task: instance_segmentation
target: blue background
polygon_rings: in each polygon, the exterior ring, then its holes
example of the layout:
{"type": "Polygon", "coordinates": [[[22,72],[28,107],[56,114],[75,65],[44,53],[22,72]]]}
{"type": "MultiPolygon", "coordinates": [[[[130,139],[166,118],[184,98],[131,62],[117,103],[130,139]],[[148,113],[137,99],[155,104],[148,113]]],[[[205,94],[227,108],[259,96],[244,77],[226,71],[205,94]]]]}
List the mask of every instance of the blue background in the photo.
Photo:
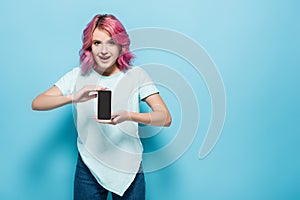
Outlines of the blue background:
{"type": "MultiPolygon", "coordinates": [[[[53,85],[65,72],[78,65],[78,51],[81,46],[81,34],[86,24],[98,13],[111,13],[117,16],[128,30],[143,27],[161,27],[175,30],[192,38],[204,47],[218,67],[226,88],[227,104],[227,114],[224,128],[221,137],[213,151],[203,160],[198,160],[198,152],[208,126],[210,117],[210,97],[201,77],[190,76],[188,67],[156,52],[154,57],[144,52],[136,53],[143,56],[136,58],[136,64],[155,62],[167,64],[183,74],[196,92],[201,112],[201,118],[197,135],[192,144],[181,158],[167,168],[146,174],[147,188],[147,199],[206,199],[210,200],[229,199],[300,199],[300,127],[300,92],[299,88],[300,44],[300,0],[267,0],[263,1],[253,0],[206,1],[198,0],[172,1],[167,0],[139,1],[116,1],[26,0],[5,0],[1,2],[0,15],[1,91],[0,176],[0,199],[28,199],[32,200],[39,199],[72,199],[73,181],[77,153],[76,146],[76,131],[73,122],[71,105],[51,111],[39,112],[31,111],[31,102],[35,96],[53,85]]],[[[157,145],[154,141],[162,144],[175,136],[177,128],[176,121],[180,116],[176,109],[177,103],[166,90],[164,97],[173,115],[173,126],[162,131],[165,136],[160,136],[150,142],[145,141],[145,151],[151,151],[157,145]]]]}

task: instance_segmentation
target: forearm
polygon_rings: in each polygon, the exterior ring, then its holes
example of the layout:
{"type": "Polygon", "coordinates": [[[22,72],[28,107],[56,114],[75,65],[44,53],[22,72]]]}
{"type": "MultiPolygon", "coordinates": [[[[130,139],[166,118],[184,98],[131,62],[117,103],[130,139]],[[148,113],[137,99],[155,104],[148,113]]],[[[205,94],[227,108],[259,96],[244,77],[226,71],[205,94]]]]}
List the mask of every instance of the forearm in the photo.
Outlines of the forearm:
{"type": "Polygon", "coordinates": [[[35,110],[50,110],[67,104],[72,103],[72,96],[70,95],[64,96],[60,95],[60,96],[53,95],[41,94],[34,99],[32,103],[32,109],[35,110]]]}
{"type": "Polygon", "coordinates": [[[162,110],[158,110],[160,111],[156,111],[145,113],[141,113],[131,112],[129,113],[130,117],[130,120],[133,121],[144,124],[155,126],[170,126],[171,122],[171,118],[169,114],[166,112],[162,110]]]}

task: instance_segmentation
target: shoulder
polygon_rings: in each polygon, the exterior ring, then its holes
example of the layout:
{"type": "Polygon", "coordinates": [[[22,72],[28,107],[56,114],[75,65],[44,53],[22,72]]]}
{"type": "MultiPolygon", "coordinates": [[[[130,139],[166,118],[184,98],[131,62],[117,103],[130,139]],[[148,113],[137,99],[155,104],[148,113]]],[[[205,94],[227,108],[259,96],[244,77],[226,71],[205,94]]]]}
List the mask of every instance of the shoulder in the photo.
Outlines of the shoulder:
{"type": "Polygon", "coordinates": [[[154,85],[154,83],[152,79],[146,70],[141,67],[137,66],[135,66],[127,70],[125,77],[129,78],[131,81],[139,85],[139,87],[146,85],[154,85]]]}
{"type": "Polygon", "coordinates": [[[79,67],[75,67],[73,68],[67,72],[59,79],[58,83],[62,83],[60,84],[76,80],[78,76],[81,72],[81,68],[79,67]]]}
{"type": "Polygon", "coordinates": [[[130,75],[138,75],[140,77],[146,76],[149,74],[141,67],[137,66],[133,66],[125,72],[125,74],[130,75]]]}
{"type": "Polygon", "coordinates": [[[65,73],[64,77],[71,77],[69,78],[73,77],[77,77],[81,72],[81,68],[79,67],[74,67],[74,68],[65,73]]]}
{"type": "Polygon", "coordinates": [[[81,73],[81,68],[79,67],[74,67],[73,69],[68,72],[75,75],[77,75],[81,73]]]}
{"type": "Polygon", "coordinates": [[[75,83],[77,78],[80,73],[80,67],[76,67],[70,70],[61,77],[55,84],[60,90],[63,94],[64,95],[72,93],[74,88],[75,83]]]}

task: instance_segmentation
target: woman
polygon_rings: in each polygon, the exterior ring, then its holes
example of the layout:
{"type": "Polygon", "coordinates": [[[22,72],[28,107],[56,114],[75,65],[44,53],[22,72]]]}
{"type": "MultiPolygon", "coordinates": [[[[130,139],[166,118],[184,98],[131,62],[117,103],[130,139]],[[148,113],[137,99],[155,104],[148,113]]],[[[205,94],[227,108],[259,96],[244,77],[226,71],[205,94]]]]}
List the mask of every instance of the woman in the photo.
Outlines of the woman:
{"type": "Polygon", "coordinates": [[[157,126],[171,126],[171,116],[156,87],[147,74],[141,67],[131,67],[131,61],[134,56],[129,49],[130,41],[125,29],[119,20],[112,15],[96,15],[87,26],[83,33],[83,44],[80,53],[80,66],[67,73],[56,82],[54,86],[36,97],[32,103],[32,110],[48,110],[72,103],[75,108],[75,117],[78,135],[77,145],[79,153],[74,182],[74,199],[107,199],[108,192],[111,192],[114,200],[119,199],[145,199],[145,181],[141,166],[143,148],[138,133],[138,123],[157,126]],[[97,108],[97,93],[101,90],[112,90],[112,118],[108,121],[99,120],[95,117],[97,108]],[[139,113],[139,100],[145,101],[150,107],[152,111],[147,113],[139,113]]]}

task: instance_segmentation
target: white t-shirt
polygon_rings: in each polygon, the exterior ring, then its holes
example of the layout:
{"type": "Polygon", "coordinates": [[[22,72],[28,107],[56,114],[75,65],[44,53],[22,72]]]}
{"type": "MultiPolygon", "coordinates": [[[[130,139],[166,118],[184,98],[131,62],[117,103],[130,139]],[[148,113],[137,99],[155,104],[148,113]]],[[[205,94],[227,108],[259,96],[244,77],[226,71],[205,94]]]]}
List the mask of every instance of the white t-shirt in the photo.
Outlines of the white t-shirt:
{"type": "MultiPolygon", "coordinates": [[[[117,194],[122,196],[134,179],[139,169],[141,163],[143,148],[138,133],[138,123],[129,121],[126,121],[116,125],[102,124],[97,123],[93,118],[97,113],[97,98],[81,103],[74,103],[74,114],[78,135],[77,144],[79,152],[83,160],[97,180],[103,187],[117,194]]],[[[92,70],[89,74],[81,75],[81,70],[78,66],[66,74],[58,81],[55,84],[64,95],[75,93],[85,85],[97,85],[105,87],[112,91],[112,113],[119,110],[126,110],[132,112],[139,112],[139,107],[140,101],[152,94],[158,93],[158,90],[146,72],[141,67],[134,67],[126,71],[122,71],[111,76],[103,76],[92,70]]]]}

